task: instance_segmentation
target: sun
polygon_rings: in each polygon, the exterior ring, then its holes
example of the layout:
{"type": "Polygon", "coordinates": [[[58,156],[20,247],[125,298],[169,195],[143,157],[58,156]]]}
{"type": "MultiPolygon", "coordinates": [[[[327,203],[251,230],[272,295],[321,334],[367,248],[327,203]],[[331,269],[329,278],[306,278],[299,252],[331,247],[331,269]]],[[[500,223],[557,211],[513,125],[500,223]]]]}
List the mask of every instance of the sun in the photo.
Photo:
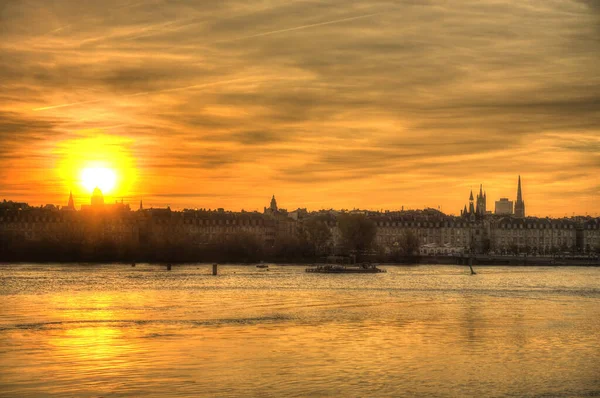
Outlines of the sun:
{"type": "Polygon", "coordinates": [[[97,186],[103,194],[112,197],[127,197],[137,190],[137,164],[132,152],[134,141],[127,137],[108,135],[98,130],[83,130],[77,132],[75,138],[57,142],[53,154],[56,161],[54,168],[57,178],[63,181],[63,190],[67,192],[72,191],[74,196],[88,197],[97,186]]]}
{"type": "Polygon", "coordinates": [[[117,176],[114,170],[104,167],[90,167],[82,170],[81,175],[81,180],[82,184],[88,191],[92,192],[97,187],[104,193],[110,193],[114,189],[117,180],[117,176]]]}

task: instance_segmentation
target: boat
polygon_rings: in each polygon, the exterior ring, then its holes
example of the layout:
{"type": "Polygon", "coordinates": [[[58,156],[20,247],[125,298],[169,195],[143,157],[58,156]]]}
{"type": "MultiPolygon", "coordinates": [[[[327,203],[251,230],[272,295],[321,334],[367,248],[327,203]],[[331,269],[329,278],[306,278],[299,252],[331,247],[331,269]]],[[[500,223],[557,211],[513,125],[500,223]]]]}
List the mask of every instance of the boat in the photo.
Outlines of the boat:
{"type": "Polygon", "coordinates": [[[305,269],[306,272],[313,273],[357,273],[364,274],[381,273],[385,273],[387,270],[379,269],[375,264],[367,263],[360,263],[362,264],[349,265],[327,264],[321,264],[314,267],[310,267],[305,269]]]}
{"type": "Polygon", "coordinates": [[[260,261],[260,263],[255,266],[258,268],[268,268],[268,267],[267,263],[266,265],[264,261],[260,261]]]}

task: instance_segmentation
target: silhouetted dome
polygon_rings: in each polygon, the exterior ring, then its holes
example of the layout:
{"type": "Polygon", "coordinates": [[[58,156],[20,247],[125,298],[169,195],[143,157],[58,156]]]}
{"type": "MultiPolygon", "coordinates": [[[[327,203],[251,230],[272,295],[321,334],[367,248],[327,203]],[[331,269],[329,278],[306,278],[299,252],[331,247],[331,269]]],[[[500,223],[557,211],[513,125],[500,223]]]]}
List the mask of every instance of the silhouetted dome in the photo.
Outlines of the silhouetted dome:
{"type": "Polygon", "coordinates": [[[97,186],[92,193],[91,201],[91,205],[94,206],[103,206],[104,204],[104,200],[103,195],[101,191],[97,186]]]}

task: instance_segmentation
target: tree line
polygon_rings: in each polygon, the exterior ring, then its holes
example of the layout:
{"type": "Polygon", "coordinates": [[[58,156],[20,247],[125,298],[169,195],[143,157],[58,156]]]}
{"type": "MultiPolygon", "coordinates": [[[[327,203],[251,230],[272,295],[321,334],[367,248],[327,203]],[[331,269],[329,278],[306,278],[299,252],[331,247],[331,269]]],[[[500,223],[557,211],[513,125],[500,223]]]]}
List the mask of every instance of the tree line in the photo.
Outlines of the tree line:
{"type": "Polygon", "coordinates": [[[241,231],[227,236],[220,236],[207,243],[199,244],[184,241],[142,242],[135,244],[107,239],[91,241],[80,238],[68,240],[50,239],[31,241],[0,235],[0,261],[65,262],[223,262],[252,263],[261,261],[284,262],[317,262],[329,255],[345,255],[354,254],[358,261],[373,260],[380,262],[412,262],[417,260],[419,245],[418,237],[407,230],[391,253],[384,253],[375,243],[377,228],[375,222],[360,214],[340,214],[336,220],[340,231],[339,244],[335,247],[330,225],[332,219],[326,215],[315,216],[305,220],[295,236],[279,236],[272,245],[266,245],[256,236],[250,233],[241,231]]]}

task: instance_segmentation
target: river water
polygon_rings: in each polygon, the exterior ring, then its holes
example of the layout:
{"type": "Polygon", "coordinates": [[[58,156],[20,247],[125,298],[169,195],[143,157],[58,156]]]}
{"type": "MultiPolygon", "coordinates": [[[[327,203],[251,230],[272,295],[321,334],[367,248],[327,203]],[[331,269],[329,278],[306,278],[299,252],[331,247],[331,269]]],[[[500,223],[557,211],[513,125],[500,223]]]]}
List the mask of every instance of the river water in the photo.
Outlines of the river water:
{"type": "Polygon", "coordinates": [[[446,266],[383,267],[388,273],[359,275],[309,274],[300,266],[271,266],[268,271],[249,266],[220,266],[218,276],[211,276],[208,264],[176,266],[170,271],[155,265],[52,265],[0,264],[0,397],[74,396],[79,397],[148,396],[219,396],[234,397],[333,396],[337,397],[466,396],[509,396],[518,397],[579,396],[600,396],[600,267],[479,267],[477,276],[469,276],[468,267],[446,266]]]}

